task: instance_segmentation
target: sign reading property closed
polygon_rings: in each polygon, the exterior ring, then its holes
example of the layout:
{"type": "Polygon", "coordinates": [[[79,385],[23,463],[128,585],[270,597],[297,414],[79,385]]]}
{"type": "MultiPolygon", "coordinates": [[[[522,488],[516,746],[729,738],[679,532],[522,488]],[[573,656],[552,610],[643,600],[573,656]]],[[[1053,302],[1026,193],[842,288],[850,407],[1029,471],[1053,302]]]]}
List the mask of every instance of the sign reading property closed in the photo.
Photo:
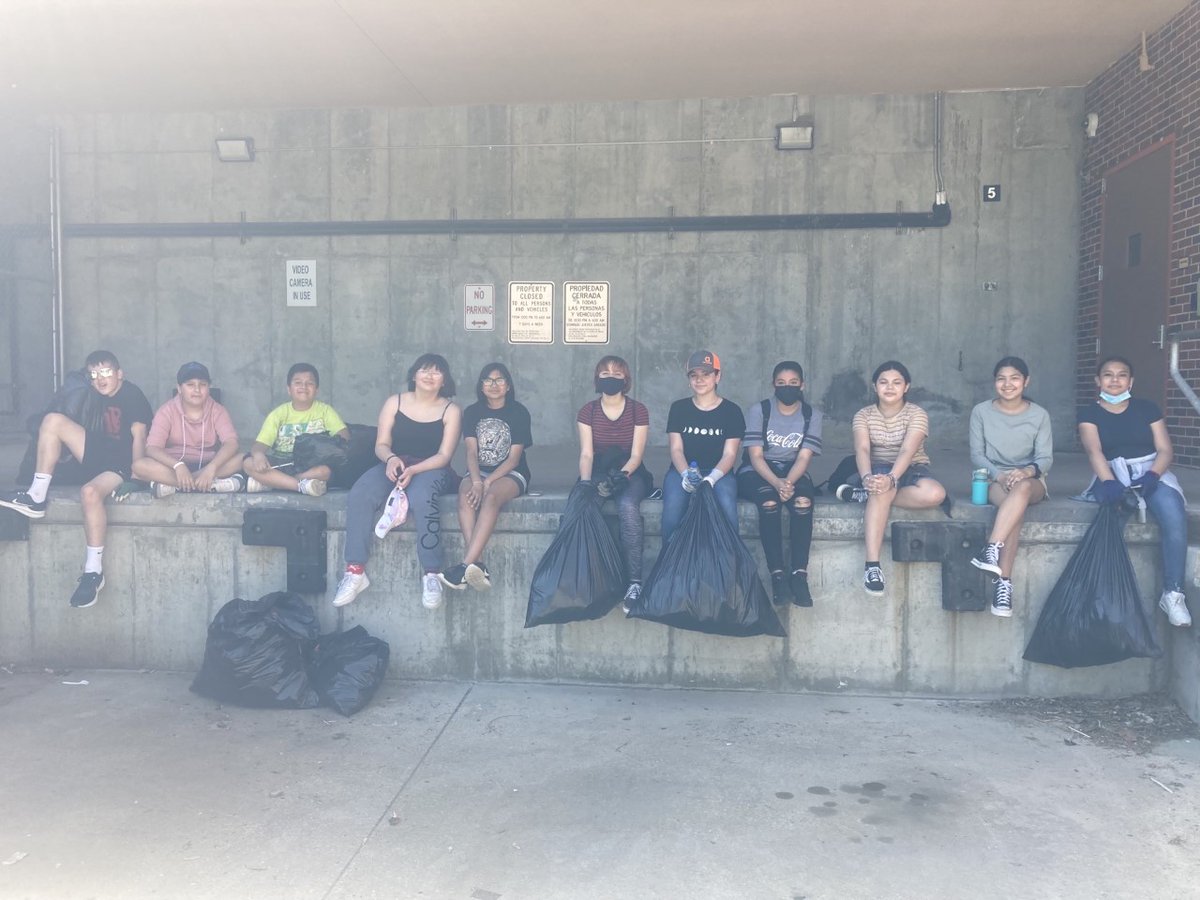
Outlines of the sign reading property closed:
{"type": "Polygon", "coordinates": [[[554,284],[545,282],[509,282],[508,338],[510,343],[552,344],[554,339],[553,323],[554,284]]]}
{"type": "Polygon", "coordinates": [[[564,304],[564,344],[607,344],[609,340],[609,282],[567,282],[563,284],[564,304]]]}

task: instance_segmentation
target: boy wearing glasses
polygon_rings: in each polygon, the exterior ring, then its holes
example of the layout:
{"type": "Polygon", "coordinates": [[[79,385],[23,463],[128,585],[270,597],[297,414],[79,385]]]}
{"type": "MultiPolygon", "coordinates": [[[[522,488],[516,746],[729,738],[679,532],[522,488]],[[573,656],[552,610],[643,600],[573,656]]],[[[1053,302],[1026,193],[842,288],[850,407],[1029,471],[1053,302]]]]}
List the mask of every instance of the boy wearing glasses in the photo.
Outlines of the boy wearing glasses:
{"type": "Polygon", "coordinates": [[[38,432],[36,469],[29,490],[1,494],[0,504],[30,518],[43,518],[48,505],[47,492],[63,449],[67,449],[80,463],[87,481],[80,489],[86,542],[85,569],[70,600],[71,607],[82,608],[93,606],[104,583],[102,560],[107,524],[104,500],[132,475],[132,462],[144,455],[148,428],[152,418],[152,410],[142,391],[135,385],[125,381],[116,356],[109,351],[96,350],[85,361],[91,387],[77,422],[62,413],[48,413],[43,419],[38,432]]]}

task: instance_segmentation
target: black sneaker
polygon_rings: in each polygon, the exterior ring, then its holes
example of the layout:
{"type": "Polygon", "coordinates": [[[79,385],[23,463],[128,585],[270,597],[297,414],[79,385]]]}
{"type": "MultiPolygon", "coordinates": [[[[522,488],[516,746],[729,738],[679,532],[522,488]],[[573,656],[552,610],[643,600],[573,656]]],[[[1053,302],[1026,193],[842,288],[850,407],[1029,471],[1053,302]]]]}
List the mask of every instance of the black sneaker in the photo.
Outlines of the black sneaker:
{"type": "Polygon", "coordinates": [[[1001,577],[993,580],[994,593],[990,609],[992,614],[1001,617],[1012,617],[1012,583],[1010,579],[1001,577]]]}
{"type": "Polygon", "coordinates": [[[491,588],[490,574],[485,566],[481,563],[472,563],[465,567],[464,577],[467,583],[474,589],[478,591],[485,591],[491,588]]]}
{"type": "Polygon", "coordinates": [[[863,582],[865,591],[869,594],[875,596],[881,596],[884,594],[886,585],[882,571],[879,566],[869,566],[865,568],[863,582]]]}
{"type": "Polygon", "coordinates": [[[92,606],[97,600],[98,594],[105,585],[104,577],[102,573],[85,572],[78,580],[78,584],[70,599],[70,605],[75,608],[84,608],[92,606]]]}
{"type": "Polygon", "coordinates": [[[793,597],[792,602],[795,606],[806,608],[813,606],[813,599],[809,589],[806,571],[796,571],[791,574],[790,580],[793,597]]]}
{"type": "Polygon", "coordinates": [[[1004,546],[1003,542],[990,542],[985,544],[982,550],[971,559],[971,564],[977,568],[991,573],[997,576],[1001,576],[1001,569],[999,565],[1000,551],[1004,546]]]}
{"type": "Polygon", "coordinates": [[[793,593],[787,577],[783,571],[771,572],[771,577],[773,597],[773,601],[776,606],[780,606],[785,605],[794,600],[793,593]]]}
{"type": "Polygon", "coordinates": [[[853,503],[865,503],[868,497],[868,493],[865,488],[857,487],[847,484],[843,484],[838,487],[835,493],[836,498],[844,502],[853,503]]]}
{"type": "Polygon", "coordinates": [[[27,492],[23,491],[0,493],[0,507],[8,508],[29,518],[44,518],[49,501],[35,502],[27,492]]]}
{"type": "Polygon", "coordinates": [[[467,585],[465,578],[466,565],[462,564],[458,564],[438,573],[437,577],[442,584],[451,589],[458,590],[464,590],[467,585]]]}

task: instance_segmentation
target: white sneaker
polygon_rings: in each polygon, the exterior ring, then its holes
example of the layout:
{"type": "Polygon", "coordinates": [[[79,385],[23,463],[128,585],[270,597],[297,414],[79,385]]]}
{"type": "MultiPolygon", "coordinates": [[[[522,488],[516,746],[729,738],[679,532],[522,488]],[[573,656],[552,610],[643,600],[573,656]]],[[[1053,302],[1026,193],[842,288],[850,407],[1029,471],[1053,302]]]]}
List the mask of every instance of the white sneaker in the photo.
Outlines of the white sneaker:
{"type": "Polygon", "coordinates": [[[246,482],[246,492],[251,493],[268,492],[272,489],[258,481],[253,476],[248,476],[246,482]]]}
{"type": "Polygon", "coordinates": [[[153,499],[162,499],[176,493],[176,486],[156,482],[151,482],[150,487],[153,499]]]}
{"type": "Polygon", "coordinates": [[[1192,623],[1191,617],[1187,607],[1185,594],[1177,591],[1164,591],[1161,596],[1158,605],[1167,614],[1170,625],[1178,627],[1189,627],[1192,623]]]}
{"type": "Polygon", "coordinates": [[[385,503],[383,512],[375,527],[375,533],[378,538],[383,539],[394,528],[405,522],[409,509],[409,502],[404,488],[397,485],[389,495],[385,503]]]}
{"type": "Polygon", "coordinates": [[[227,477],[214,479],[210,487],[210,492],[223,493],[232,493],[239,492],[242,488],[242,479],[235,475],[227,477]]]}
{"type": "Polygon", "coordinates": [[[441,606],[443,598],[443,591],[441,583],[436,573],[426,573],[423,577],[423,584],[422,603],[425,608],[431,610],[435,610],[441,606]]]}
{"type": "Polygon", "coordinates": [[[325,494],[327,490],[327,483],[325,480],[313,478],[306,478],[300,480],[298,484],[298,491],[307,496],[319,497],[325,494]]]}
{"type": "Polygon", "coordinates": [[[341,607],[353,602],[360,593],[368,588],[370,583],[366,573],[356,574],[348,571],[343,574],[333,600],[334,607],[341,607]]]}

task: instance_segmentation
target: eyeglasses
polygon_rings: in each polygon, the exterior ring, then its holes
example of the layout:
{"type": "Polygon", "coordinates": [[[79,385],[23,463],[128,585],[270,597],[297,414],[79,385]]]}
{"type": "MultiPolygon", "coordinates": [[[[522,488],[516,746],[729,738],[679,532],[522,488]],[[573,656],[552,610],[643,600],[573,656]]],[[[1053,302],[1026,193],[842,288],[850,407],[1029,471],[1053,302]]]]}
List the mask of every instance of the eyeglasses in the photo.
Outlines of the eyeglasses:
{"type": "Polygon", "coordinates": [[[501,387],[507,385],[507,379],[503,377],[499,377],[495,378],[483,378],[481,384],[486,387],[501,387]]]}
{"type": "Polygon", "coordinates": [[[92,381],[96,380],[99,378],[108,378],[114,376],[116,372],[115,368],[107,367],[90,370],[89,374],[92,381]]]}

